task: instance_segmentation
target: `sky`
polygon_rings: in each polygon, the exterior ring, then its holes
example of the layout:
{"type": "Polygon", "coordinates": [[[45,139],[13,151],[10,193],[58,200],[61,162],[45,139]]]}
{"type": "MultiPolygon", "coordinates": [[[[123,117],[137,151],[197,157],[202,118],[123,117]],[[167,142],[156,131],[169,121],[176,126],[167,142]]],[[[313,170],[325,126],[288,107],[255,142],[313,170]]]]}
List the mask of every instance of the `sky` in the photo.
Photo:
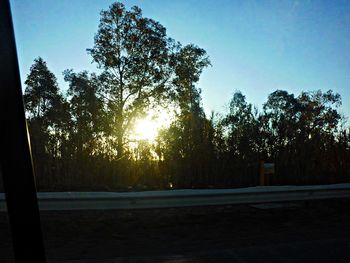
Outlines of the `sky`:
{"type": "MultiPolygon", "coordinates": [[[[193,43],[206,50],[211,60],[212,66],[204,70],[198,85],[202,91],[203,105],[207,114],[212,111],[225,113],[229,102],[234,92],[239,90],[247,97],[247,101],[261,109],[269,94],[279,88],[298,95],[302,91],[320,90],[325,91],[331,89],[342,96],[343,102],[340,112],[350,117],[350,1],[314,1],[310,0],[298,1],[277,1],[249,0],[245,1],[225,0],[137,0],[132,1],[122,1],[128,9],[137,4],[143,11],[143,15],[158,21],[167,28],[167,35],[184,44],[193,43]]],[[[23,83],[35,58],[41,56],[47,63],[50,70],[56,75],[60,88],[66,89],[68,84],[63,81],[62,72],[67,69],[96,71],[96,66],[85,50],[93,46],[93,39],[98,27],[101,9],[105,10],[115,1],[99,0],[11,0],[12,12],[22,81],[23,83]]]]}

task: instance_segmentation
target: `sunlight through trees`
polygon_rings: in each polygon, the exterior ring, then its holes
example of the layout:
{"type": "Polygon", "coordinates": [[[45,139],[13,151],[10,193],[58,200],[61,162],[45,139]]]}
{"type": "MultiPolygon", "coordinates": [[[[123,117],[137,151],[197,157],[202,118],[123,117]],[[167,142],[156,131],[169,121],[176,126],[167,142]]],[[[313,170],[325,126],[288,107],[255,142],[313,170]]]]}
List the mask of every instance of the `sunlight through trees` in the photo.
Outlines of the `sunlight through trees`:
{"type": "Polygon", "coordinates": [[[339,112],[342,97],[331,90],[327,92],[316,91],[306,92],[296,95],[283,90],[277,90],[269,95],[262,109],[258,109],[248,102],[242,92],[236,91],[229,102],[229,110],[224,114],[212,113],[209,117],[205,114],[198,85],[202,72],[212,64],[205,50],[194,44],[183,45],[168,36],[164,26],[150,18],[143,17],[142,11],[138,6],[127,10],[122,3],[116,2],[109,9],[101,12],[99,27],[94,39],[94,45],[87,50],[98,69],[94,74],[86,71],[76,72],[71,69],[64,71],[64,80],[70,85],[65,95],[59,89],[56,78],[42,58],[35,59],[25,82],[26,87],[24,96],[39,190],[144,190],[148,189],[234,187],[258,185],[258,164],[262,160],[276,163],[276,174],[271,180],[271,184],[318,184],[350,181],[350,132],[344,118],[339,112]]]}

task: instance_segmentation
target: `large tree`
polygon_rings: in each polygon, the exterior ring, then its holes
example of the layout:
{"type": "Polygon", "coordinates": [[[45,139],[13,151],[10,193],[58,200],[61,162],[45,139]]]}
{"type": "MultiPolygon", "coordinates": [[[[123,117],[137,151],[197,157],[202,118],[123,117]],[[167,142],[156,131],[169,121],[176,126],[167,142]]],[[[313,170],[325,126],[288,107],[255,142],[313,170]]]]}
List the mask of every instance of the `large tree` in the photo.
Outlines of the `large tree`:
{"type": "Polygon", "coordinates": [[[99,81],[96,74],[89,74],[85,71],[79,73],[75,73],[71,70],[66,70],[64,73],[64,78],[69,84],[68,94],[70,105],[70,110],[72,117],[72,124],[71,139],[74,149],[74,154],[79,158],[89,156],[103,152],[102,145],[103,135],[105,123],[104,124],[105,116],[102,98],[97,95],[97,90],[99,85],[99,81]]]}
{"type": "MultiPolygon", "coordinates": [[[[258,146],[256,142],[258,133],[257,117],[256,110],[254,111],[253,107],[250,103],[246,102],[245,96],[239,91],[234,93],[233,97],[230,102],[229,107],[229,112],[223,120],[223,125],[227,128],[228,142],[228,148],[231,154],[237,158],[241,160],[246,162],[251,161],[254,155],[257,151],[258,146]]],[[[258,161],[255,158],[254,162],[258,161]]]]}
{"type": "Polygon", "coordinates": [[[25,82],[26,87],[24,97],[25,104],[29,128],[34,161],[38,176],[45,174],[51,173],[55,166],[51,161],[55,158],[61,158],[67,145],[68,135],[68,129],[70,122],[70,117],[68,109],[68,105],[64,97],[60,94],[56,78],[53,73],[49,70],[45,61],[40,57],[35,59],[25,82]]]}
{"type": "Polygon", "coordinates": [[[56,78],[53,73],[49,70],[45,61],[40,57],[35,59],[33,64],[30,69],[30,72],[25,82],[26,88],[24,97],[26,108],[28,115],[27,117],[30,119],[39,119],[47,117],[49,113],[54,107],[57,102],[60,98],[59,91],[56,78]]]}
{"type": "Polygon", "coordinates": [[[272,158],[278,163],[280,170],[285,170],[284,177],[288,180],[294,180],[298,183],[303,183],[320,180],[318,177],[322,176],[326,178],[325,171],[328,171],[326,159],[329,158],[329,151],[333,146],[341,117],[337,110],[341,103],[340,95],[331,91],[324,92],[320,91],[308,92],[303,92],[297,97],[283,90],[277,90],[269,95],[267,102],[264,105],[264,114],[265,128],[268,132],[264,133],[270,135],[267,139],[266,147],[268,148],[272,158]],[[313,174],[315,178],[311,179],[313,174]]]}
{"type": "Polygon", "coordinates": [[[176,118],[167,131],[162,132],[158,147],[165,149],[160,153],[167,157],[168,167],[175,167],[172,172],[176,176],[172,179],[175,185],[191,187],[203,184],[204,178],[208,176],[209,169],[203,168],[210,165],[210,158],[213,152],[212,137],[212,128],[211,124],[206,118],[201,102],[201,90],[196,86],[204,69],[211,64],[205,50],[194,45],[190,44],[183,47],[179,44],[176,51],[171,55],[171,65],[174,71],[174,78],[171,80],[174,86],[173,95],[177,110],[177,114],[176,118]],[[204,170],[208,171],[205,174],[204,170]]]}
{"type": "Polygon", "coordinates": [[[101,17],[98,31],[95,36],[94,47],[88,50],[92,57],[94,62],[104,71],[101,77],[104,84],[100,90],[103,95],[108,108],[111,132],[112,137],[116,138],[116,147],[118,159],[123,157],[123,148],[127,141],[127,133],[135,119],[162,98],[166,93],[171,72],[169,66],[169,54],[173,41],[167,37],[165,28],[159,23],[151,19],[143,17],[141,9],[135,6],[128,12],[122,3],[117,2],[111,5],[108,11],[101,11],[101,17]]]}

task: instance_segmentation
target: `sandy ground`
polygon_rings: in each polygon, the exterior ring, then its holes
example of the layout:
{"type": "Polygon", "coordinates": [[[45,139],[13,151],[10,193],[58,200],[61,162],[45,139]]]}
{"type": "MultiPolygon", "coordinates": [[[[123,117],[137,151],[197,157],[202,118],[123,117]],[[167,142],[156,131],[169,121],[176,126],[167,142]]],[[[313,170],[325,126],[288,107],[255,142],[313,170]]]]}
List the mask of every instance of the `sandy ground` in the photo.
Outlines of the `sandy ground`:
{"type": "MultiPolygon", "coordinates": [[[[79,262],[106,262],[114,257],[114,262],[142,262],[142,259],[149,259],[143,262],[210,262],[215,258],[220,258],[219,254],[215,255],[216,251],[226,251],[239,248],[242,253],[252,253],[261,247],[268,246],[274,247],[286,244],[309,244],[321,244],[331,250],[339,246],[339,241],[346,242],[350,241],[350,200],[329,200],[325,201],[299,202],[287,206],[264,209],[243,205],[184,208],[141,210],[97,211],[42,212],[41,215],[48,262],[80,260],[79,262]],[[183,261],[184,254],[192,258],[202,254],[209,255],[206,261],[193,260],[183,261]],[[118,261],[117,259],[131,259],[118,261]]],[[[12,262],[11,238],[9,233],[6,214],[0,212],[0,262],[12,262]]],[[[345,246],[338,254],[347,253],[345,246]]],[[[307,257],[308,250],[303,252],[307,257]]],[[[249,262],[241,260],[236,262],[249,262]]]]}

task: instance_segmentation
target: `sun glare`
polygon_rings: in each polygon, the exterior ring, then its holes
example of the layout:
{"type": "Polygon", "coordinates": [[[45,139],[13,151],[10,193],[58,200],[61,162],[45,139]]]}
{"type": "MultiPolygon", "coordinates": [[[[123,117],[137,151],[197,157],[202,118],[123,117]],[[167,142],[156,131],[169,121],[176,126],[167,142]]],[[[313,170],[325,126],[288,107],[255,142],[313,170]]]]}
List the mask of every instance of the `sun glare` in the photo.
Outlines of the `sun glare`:
{"type": "Polygon", "coordinates": [[[146,119],[142,119],[137,121],[135,127],[135,132],[136,138],[137,140],[141,140],[154,141],[157,135],[158,131],[157,123],[151,120],[146,119]]]}
{"type": "Polygon", "coordinates": [[[145,140],[151,143],[154,142],[157,136],[159,131],[161,128],[169,125],[171,121],[171,119],[170,115],[166,112],[162,112],[155,114],[151,114],[144,118],[136,121],[135,124],[133,134],[134,132],[134,137],[136,141],[145,140]]]}

